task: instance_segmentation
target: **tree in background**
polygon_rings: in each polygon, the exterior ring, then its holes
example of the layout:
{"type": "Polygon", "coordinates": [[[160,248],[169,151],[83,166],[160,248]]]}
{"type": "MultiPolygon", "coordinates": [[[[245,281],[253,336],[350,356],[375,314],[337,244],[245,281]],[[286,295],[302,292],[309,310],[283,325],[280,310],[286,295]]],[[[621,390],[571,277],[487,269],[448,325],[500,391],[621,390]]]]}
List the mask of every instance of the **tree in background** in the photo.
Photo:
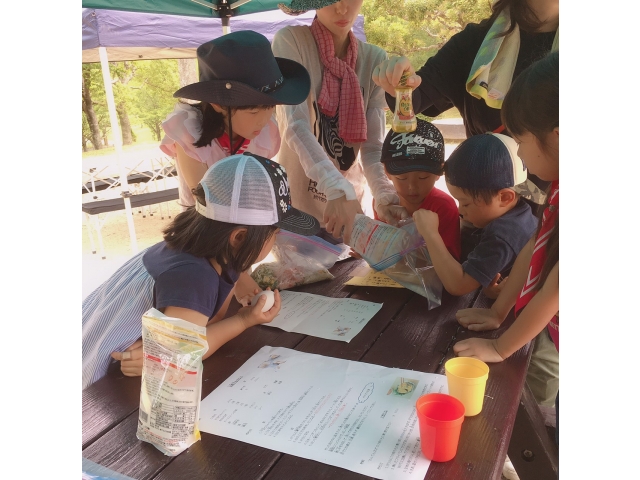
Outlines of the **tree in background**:
{"type": "Polygon", "coordinates": [[[133,106],[133,95],[128,84],[135,77],[136,71],[135,62],[126,61],[122,62],[114,62],[110,63],[110,70],[113,81],[114,100],[117,114],[122,134],[122,139],[123,145],[131,145],[135,140],[135,135],[132,130],[129,115],[129,111],[133,106]]]}
{"type": "Polygon", "coordinates": [[[491,0],[364,0],[362,11],[365,17],[365,32],[368,42],[380,46],[391,56],[406,56],[417,70],[446,43],[451,36],[463,30],[468,23],[476,23],[490,16],[491,0]]]}
{"type": "Polygon", "coordinates": [[[179,89],[178,60],[142,60],[136,62],[136,76],[130,83],[135,92],[134,100],[136,107],[136,115],[153,133],[157,141],[162,140],[162,131],[161,124],[174,107],[177,101],[173,96],[174,92],[179,89]]]}
{"type": "Polygon", "coordinates": [[[95,64],[83,64],[82,75],[82,100],[83,122],[83,150],[86,151],[85,132],[84,123],[86,122],[89,131],[87,135],[88,139],[92,143],[95,150],[101,149],[103,145],[100,136],[100,131],[98,117],[94,108],[94,99],[96,95],[95,88],[95,64]]]}

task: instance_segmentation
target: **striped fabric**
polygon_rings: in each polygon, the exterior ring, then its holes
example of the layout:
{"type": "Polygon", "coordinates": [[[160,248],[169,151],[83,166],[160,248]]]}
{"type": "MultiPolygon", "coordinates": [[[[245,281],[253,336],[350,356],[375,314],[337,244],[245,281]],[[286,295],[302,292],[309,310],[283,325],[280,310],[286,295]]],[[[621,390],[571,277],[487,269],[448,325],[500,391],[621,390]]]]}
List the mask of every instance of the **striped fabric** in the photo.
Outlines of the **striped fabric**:
{"type": "Polygon", "coordinates": [[[83,301],[82,340],[82,388],[84,389],[105,375],[112,360],[110,354],[117,351],[123,351],[141,337],[141,318],[143,313],[153,306],[153,293],[154,281],[145,268],[142,259],[146,249],[133,257],[117,270],[114,274],[83,301]]]}

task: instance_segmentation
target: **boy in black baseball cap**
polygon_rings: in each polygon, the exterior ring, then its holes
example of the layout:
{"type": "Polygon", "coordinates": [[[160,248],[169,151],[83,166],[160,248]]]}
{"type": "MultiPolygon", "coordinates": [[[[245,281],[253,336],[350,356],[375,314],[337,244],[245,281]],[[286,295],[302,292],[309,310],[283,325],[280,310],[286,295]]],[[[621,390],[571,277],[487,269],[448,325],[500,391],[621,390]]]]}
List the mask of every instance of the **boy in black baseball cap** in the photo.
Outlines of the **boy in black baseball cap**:
{"type": "MultiPolygon", "coordinates": [[[[397,133],[390,130],[383,145],[381,161],[388,177],[394,185],[400,200],[400,205],[411,215],[421,208],[436,213],[439,220],[437,230],[448,251],[457,261],[460,257],[460,224],[458,210],[455,202],[451,196],[433,186],[443,173],[444,159],[444,140],[439,130],[431,123],[418,119],[417,130],[409,133],[397,133]]],[[[376,221],[380,219],[375,215],[376,221]]]]}
{"type": "Polygon", "coordinates": [[[448,190],[459,203],[460,217],[469,222],[477,229],[474,234],[479,237],[476,245],[462,264],[443,249],[443,240],[435,231],[439,220],[429,212],[418,211],[413,217],[418,230],[424,238],[437,274],[446,290],[453,295],[464,295],[482,286],[486,296],[496,298],[500,290],[499,280],[508,274],[519,252],[536,231],[537,221],[529,206],[521,196],[532,198],[535,202],[535,187],[527,179],[527,170],[517,154],[517,144],[513,139],[505,135],[489,133],[470,137],[459,145],[446,161],[444,169],[448,190]]]}

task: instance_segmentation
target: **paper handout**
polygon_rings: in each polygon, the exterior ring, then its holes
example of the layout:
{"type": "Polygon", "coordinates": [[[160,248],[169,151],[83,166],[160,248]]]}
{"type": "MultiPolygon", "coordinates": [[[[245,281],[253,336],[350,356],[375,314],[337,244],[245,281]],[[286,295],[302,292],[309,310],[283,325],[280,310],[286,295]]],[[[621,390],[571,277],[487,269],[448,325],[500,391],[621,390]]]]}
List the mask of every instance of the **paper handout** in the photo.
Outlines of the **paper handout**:
{"type": "Polygon", "coordinates": [[[281,300],[281,310],[272,322],[263,325],[280,328],[286,331],[300,333],[327,339],[349,342],[361,331],[368,322],[381,308],[382,304],[348,298],[334,298],[311,294],[285,290],[280,292],[281,300]]]}
{"type": "Polygon", "coordinates": [[[336,466],[384,480],[416,480],[424,478],[430,463],[423,455],[420,448],[419,428],[414,403],[423,394],[436,392],[447,393],[446,376],[398,369],[310,354],[284,348],[265,346],[201,402],[200,427],[202,431],[336,466]]]}

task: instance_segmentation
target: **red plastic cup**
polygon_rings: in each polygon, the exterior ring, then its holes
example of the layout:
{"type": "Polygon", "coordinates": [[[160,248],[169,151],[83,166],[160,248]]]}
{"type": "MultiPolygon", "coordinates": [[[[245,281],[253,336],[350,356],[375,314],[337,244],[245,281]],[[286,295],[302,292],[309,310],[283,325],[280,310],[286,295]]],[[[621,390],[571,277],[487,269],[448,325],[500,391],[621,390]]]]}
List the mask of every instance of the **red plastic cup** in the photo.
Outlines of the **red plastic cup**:
{"type": "Polygon", "coordinates": [[[417,414],[419,422],[421,445],[422,452],[426,458],[438,462],[447,462],[455,457],[459,440],[461,426],[464,419],[464,405],[456,398],[446,394],[432,393],[420,397],[416,403],[417,414]]]}

